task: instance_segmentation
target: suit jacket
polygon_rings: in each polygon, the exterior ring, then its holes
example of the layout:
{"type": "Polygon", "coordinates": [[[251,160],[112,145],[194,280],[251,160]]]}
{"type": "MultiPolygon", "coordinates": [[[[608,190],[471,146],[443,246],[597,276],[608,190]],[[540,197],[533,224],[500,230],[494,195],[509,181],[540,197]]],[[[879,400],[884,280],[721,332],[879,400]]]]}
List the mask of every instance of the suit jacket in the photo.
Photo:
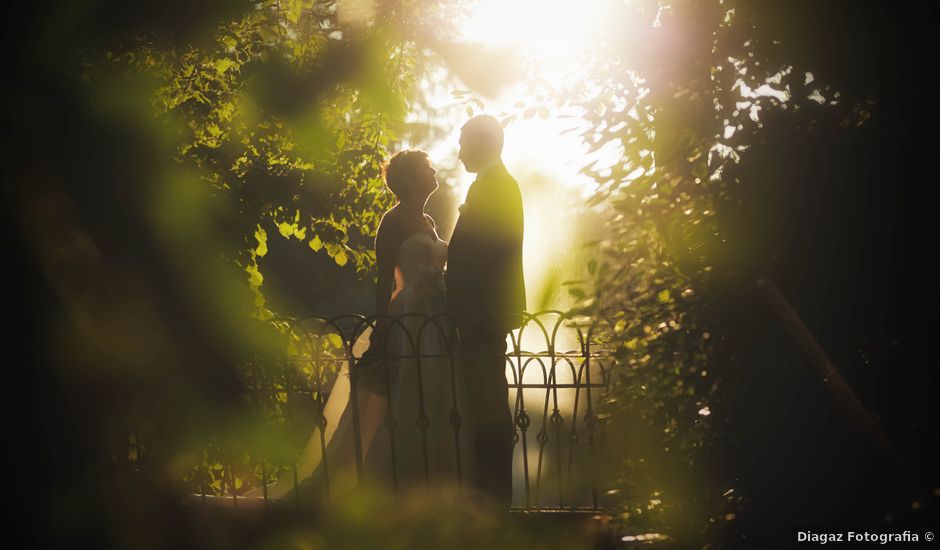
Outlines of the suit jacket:
{"type": "Polygon", "coordinates": [[[471,184],[449,244],[446,277],[448,310],[480,324],[482,330],[502,335],[522,324],[522,313],[526,308],[522,258],[522,250],[524,226],[521,194],[517,183],[500,162],[471,184]]]}

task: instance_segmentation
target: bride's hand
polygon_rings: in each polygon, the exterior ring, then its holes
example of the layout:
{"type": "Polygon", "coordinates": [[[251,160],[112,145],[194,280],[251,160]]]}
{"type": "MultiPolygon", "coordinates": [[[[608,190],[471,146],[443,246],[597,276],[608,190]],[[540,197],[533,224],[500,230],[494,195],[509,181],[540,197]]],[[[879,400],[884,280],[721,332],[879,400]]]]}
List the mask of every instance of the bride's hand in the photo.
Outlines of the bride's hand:
{"type": "Polygon", "coordinates": [[[369,338],[369,346],[366,353],[379,354],[386,350],[388,329],[390,324],[388,318],[381,317],[376,321],[369,338]]]}
{"type": "Polygon", "coordinates": [[[371,337],[368,348],[363,352],[362,357],[363,359],[370,358],[377,358],[383,356],[385,353],[387,344],[384,332],[374,331],[371,337]]]}

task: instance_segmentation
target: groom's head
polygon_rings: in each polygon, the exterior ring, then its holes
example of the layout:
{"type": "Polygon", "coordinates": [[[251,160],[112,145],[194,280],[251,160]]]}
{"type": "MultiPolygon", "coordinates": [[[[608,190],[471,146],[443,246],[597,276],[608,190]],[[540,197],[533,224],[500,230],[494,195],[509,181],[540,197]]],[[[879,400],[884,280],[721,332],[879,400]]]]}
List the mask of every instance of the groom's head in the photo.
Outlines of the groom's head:
{"type": "Polygon", "coordinates": [[[503,145],[503,128],[497,119],[488,115],[480,115],[469,120],[462,128],[460,138],[460,149],[458,157],[469,172],[477,172],[487,164],[500,158],[503,145]]]}

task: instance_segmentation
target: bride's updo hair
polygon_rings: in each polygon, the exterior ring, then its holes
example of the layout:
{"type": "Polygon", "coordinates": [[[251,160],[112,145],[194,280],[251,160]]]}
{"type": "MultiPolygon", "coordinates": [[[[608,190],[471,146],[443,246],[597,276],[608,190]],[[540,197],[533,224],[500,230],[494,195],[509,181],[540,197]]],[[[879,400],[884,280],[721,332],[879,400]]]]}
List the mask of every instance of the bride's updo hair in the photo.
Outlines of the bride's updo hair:
{"type": "Polygon", "coordinates": [[[403,194],[407,194],[407,190],[410,177],[417,168],[421,167],[428,157],[426,152],[418,150],[403,150],[394,155],[383,167],[383,175],[386,185],[397,197],[401,198],[403,194]]]}

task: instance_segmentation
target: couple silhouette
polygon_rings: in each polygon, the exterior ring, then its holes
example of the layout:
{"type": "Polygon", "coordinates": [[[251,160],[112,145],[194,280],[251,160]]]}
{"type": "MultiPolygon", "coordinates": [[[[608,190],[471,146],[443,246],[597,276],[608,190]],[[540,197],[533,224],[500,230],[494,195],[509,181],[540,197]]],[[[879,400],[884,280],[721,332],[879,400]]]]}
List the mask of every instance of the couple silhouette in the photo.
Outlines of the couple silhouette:
{"type": "Polygon", "coordinates": [[[514,429],[505,370],[506,336],[521,325],[526,305],[522,262],[523,210],[520,189],[502,162],[503,128],[495,118],[485,115],[472,118],[461,128],[459,158],[468,172],[477,173],[461,209],[449,244],[439,238],[434,220],[424,211],[429,197],[438,187],[433,167],[425,151],[405,150],[394,155],[384,169],[385,182],[398,201],[381,219],[375,242],[378,277],[376,292],[376,324],[361,336],[352,350],[354,357],[362,357],[354,366],[344,365],[322,412],[326,421],[311,438],[293,471],[265,489],[269,500],[289,498],[297,490],[309,494],[341,494],[358,485],[360,478],[390,487],[407,488],[431,481],[452,482],[458,479],[506,511],[511,506],[514,429]]]}

